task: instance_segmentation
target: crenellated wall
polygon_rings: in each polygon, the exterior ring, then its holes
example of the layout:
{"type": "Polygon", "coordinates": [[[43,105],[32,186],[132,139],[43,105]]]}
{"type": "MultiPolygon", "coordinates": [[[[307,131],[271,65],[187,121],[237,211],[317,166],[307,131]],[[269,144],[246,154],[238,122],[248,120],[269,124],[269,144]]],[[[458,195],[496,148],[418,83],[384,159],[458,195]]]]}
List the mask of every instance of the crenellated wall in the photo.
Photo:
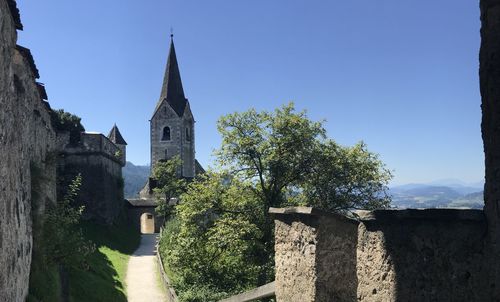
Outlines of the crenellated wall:
{"type": "Polygon", "coordinates": [[[275,240],[276,286],[277,301],[293,302],[363,301],[488,301],[489,287],[487,257],[485,253],[486,221],[482,210],[390,210],[358,213],[358,220],[305,207],[282,209],[270,209],[276,216],[275,240]]]}
{"type": "Polygon", "coordinates": [[[22,29],[18,12],[14,1],[0,0],[0,269],[0,301],[24,301],[28,292],[30,267],[33,248],[33,221],[44,213],[46,204],[56,202],[55,133],[51,125],[49,113],[49,105],[42,99],[46,97],[43,86],[35,82],[39,74],[29,50],[16,45],[17,37],[16,29],[22,29]]]}

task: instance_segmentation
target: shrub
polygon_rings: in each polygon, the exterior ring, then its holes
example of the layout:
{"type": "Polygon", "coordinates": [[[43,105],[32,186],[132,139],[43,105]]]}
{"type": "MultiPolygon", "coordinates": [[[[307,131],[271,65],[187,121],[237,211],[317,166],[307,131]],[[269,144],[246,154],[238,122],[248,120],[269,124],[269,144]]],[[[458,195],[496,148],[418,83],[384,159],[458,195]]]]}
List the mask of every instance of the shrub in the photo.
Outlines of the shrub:
{"type": "Polygon", "coordinates": [[[70,144],[77,144],[80,140],[80,133],[86,131],[84,127],[81,123],[81,118],[73,114],[66,112],[62,109],[57,110],[53,110],[51,113],[51,121],[54,128],[58,131],[68,131],[70,134],[70,144]]]}
{"type": "Polygon", "coordinates": [[[81,215],[83,211],[83,207],[74,208],[73,203],[78,194],[82,180],[81,175],[78,175],[70,185],[65,197],[57,202],[56,206],[49,206],[46,213],[42,237],[45,257],[48,264],[54,264],[63,265],[67,267],[79,267],[85,263],[85,258],[94,251],[95,247],[91,242],[84,239],[79,223],[81,215]]]}

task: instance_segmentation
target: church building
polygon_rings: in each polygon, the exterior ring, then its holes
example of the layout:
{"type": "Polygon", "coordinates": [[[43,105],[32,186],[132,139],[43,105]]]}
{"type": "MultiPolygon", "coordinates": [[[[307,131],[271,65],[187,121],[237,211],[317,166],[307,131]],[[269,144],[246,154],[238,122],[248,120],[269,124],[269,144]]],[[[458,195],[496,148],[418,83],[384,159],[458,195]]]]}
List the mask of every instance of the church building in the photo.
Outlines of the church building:
{"type": "Polygon", "coordinates": [[[177,155],[181,158],[183,165],[180,177],[191,178],[195,177],[195,146],[194,119],[188,99],[185,97],[178,64],[174,45],[172,37],[171,41],[169,54],[159,101],[157,103],[150,121],[151,166],[152,170],[158,162],[162,160],[167,160],[177,155]]]}
{"type": "MultiPolygon", "coordinates": [[[[150,140],[151,172],[159,162],[171,159],[174,156],[179,156],[182,161],[182,168],[179,172],[179,176],[188,179],[193,179],[196,175],[204,170],[195,158],[195,120],[188,100],[185,96],[182,83],[177,59],[172,34],[171,37],[170,48],[160,96],[150,120],[150,140]]],[[[147,218],[154,219],[154,209],[156,205],[153,194],[153,190],[155,186],[154,180],[150,177],[144,188],[139,192],[140,199],[128,200],[132,220],[137,220],[137,224],[140,224],[143,231],[143,225],[149,222],[147,218]]],[[[152,220],[153,228],[157,230],[159,222],[152,220]]],[[[149,226],[144,228],[151,229],[149,226]]]]}

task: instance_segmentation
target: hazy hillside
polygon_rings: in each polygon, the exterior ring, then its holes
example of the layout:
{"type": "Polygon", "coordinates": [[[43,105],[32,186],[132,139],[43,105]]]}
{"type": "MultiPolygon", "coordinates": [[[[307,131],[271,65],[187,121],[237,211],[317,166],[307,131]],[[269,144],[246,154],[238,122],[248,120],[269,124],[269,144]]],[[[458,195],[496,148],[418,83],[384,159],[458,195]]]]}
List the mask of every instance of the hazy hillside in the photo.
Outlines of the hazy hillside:
{"type": "Polygon", "coordinates": [[[482,208],[484,203],[482,189],[477,187],[471,187],[459,184],[445,186],[441,185],[437,186],[432,185],[410,184],[391,188],[392,199],[393,199],[392,205],[401,208],[447,208],[452,207],[475,208],[482,208]]]}
{"type": "Polygon", "coordinates": [[[137,166],[132,163],[127,161],[125,166],[122,170],[124,181],[124,190],[125,198],[132,198],[138,196],[138,192],[142,189],[146,182],[150,172],[150,166],[137,166]]]}
{"type": "MultiPolygon", "coordinates": [[[[390,188],[390,192],[392,196],[392,206],[399,208],[447,208],[451,207],[462,208],[471,208],[482,209],[484,204],[481,183],[469,185],[469,184],[454,182],[443,182],[434,182],[430,184],[406,184],[390,188]]],[[[150,172],[150,166],[137,166],[128,161],[123,169],[125,198],[133,198],[138,196],[138,192],[141,190],[146,182],[150,172]]]]}
{"type": "Polygon", "coordinates": [[[482,209],[484,205],[484,198],[482,190],[481,192],[471,193],[456,199],[448,206],[452,207],[462,207],[473,208],[482,209]]]}

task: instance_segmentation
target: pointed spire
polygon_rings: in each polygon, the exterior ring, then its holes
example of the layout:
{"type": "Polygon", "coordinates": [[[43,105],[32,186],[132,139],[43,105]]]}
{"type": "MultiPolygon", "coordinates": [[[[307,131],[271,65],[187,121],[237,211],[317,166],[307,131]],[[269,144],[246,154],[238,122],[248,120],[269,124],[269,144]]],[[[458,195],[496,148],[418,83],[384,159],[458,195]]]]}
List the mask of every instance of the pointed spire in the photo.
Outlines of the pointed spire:
{"type": "Polygon", "coordinates": [[[113,143],[121,145],[127,145],[127,144],[123,138],[116,124],[115,123],[109,134],[108,133],[108,137],[113,143]]]}
{"type": "Polygon", "coordinates": [[[178,116],[182,116],[187,103],[184,93],[181,79],[177,60],[175,50],[173,39],[173,34],[171,34],[170,50],[163,82],[160,98],[155,110],[155,113],[164,101],[166,100],[178,115],[178,116]]]}

